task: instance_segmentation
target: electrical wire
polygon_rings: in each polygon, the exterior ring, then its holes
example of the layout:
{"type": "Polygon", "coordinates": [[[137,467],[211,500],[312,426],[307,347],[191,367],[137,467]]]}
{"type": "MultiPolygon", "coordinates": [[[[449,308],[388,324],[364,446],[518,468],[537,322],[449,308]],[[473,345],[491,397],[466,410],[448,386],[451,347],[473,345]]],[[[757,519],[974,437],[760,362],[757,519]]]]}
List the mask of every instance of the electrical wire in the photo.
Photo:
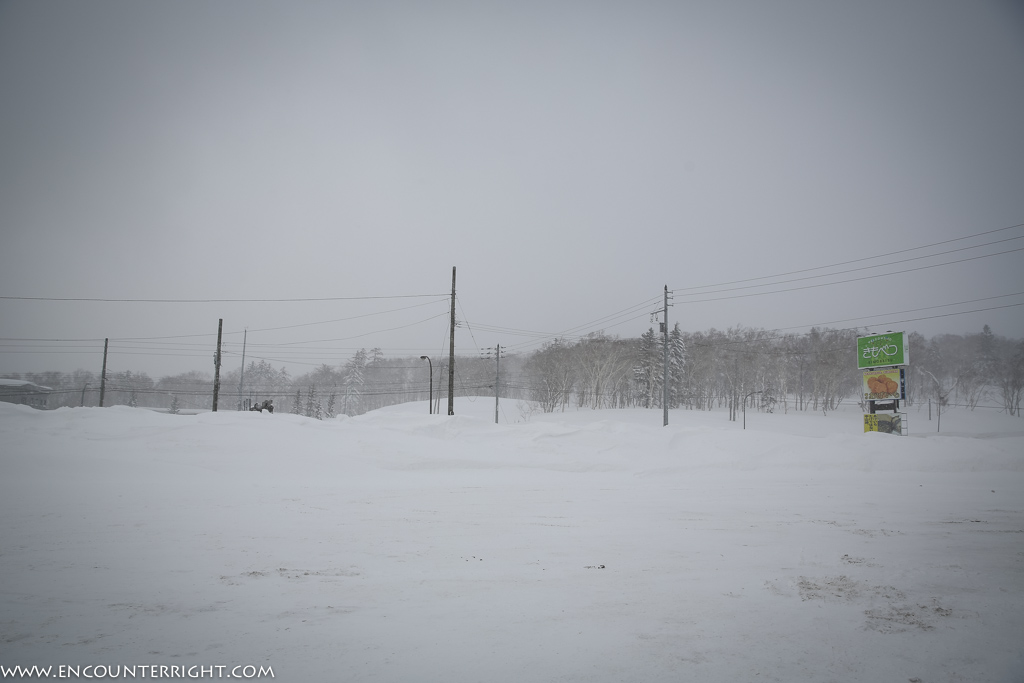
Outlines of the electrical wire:
{"type": "MultiPolygon", "coordinates": [[[[293,325],[276,327],[249,329],[248,332],[256,332],[277,331],[332,323],[343,322],[407,310],[431,305],[440,302],[447,302],[446,298],[441,300],[417,304],[410,306],[392,309],[343,318],[324,321],[297,324],[293,325]]],[[[238,335],[238,332],[233,333],[238,335]]]]}
{"type": "MultiPolygon", "coordinates": [[[[869,276],[848,279],[769,291],[703,299],[696,301],[684,301],[679,303],[688,305],[692,304],[769,295],[800,290],[823,287],[897,275],[938,267],[982,259],[1016,252],[1024,251],[1024,247],[1005,251],[993,254],[971,257],[938,264],[934,264],[907,269],[903,269],[892,273],[885,273],[869,276]]],[[[773,286],[769,284],[764,286],[773,286]]]]}
{"type": "MultiPolygon", "coordinates": [[[[761,285],[752,285],[688,294],[682,292],[679,296],[701,296],[718,293],[773,286],[782,284],[828,277],[904,263],[935,257],[1013,240],[1024,239],[1024,235],[994,242],[951,250],[934,254],[903,259],[886,263],[844,270],[818,275],[782,280],[761,285]]],[[[973,257],[969,259],[959,260],[941,264],[930,264],[927,268],[958,263],[965,261],[1011,253],[1022,249],[1015,249],[973,257]]],[[[909,271],[905,269],[889,274],[896,274],[909,271]]],[[[868,277],[880,277],[888,274],[880,274],[868,277]]]]}
{"type": "Polygon", "coordinates": [[[288,298],[271,299],[267,298],[254,299],[246,298],[175,299],[137,298],[98,298],[76,297],[33,297],[0,295],[0,300],[69,302],[135,303],[184,303],[188,304],[211,303],[285,303],[308,302],[352,301],[447,296],[446,294],[408,294],[406,295],[393,295],[346,297],[288,298]]]}
{"type": "Polygon", "coordinates": [[[965,240],[986,235],[998,233],[1017,228],[1024,227],[1024,222],[1014,225],[972,234],[966,236],[915,247],[892,251],[888,251],[883,254],[865,257],[837,263],[758,277],[677,289],[675,291],[682,293],[694,289],[724,286],[765,279],[769,279],[841,266],[848,265],[878,258],[885,258],[897,254],[910,252],[965,240]]]}
{"type": "MultiPolygon", "coordinates": [[[[935,253],[818,275],[712,291],[694,292],[701,289],[753,282],[859,263],[872,259],[931,248],[1023,227],[1024,223],[874,256],[766,276],[672,290],[681,297],[698,297],[747,289],[770,288],[797,281],[830,277],[847,273],[891,266],[1017,240],[1020,236],[935,253]]],[[[660,295],[557,333],[551,333],[470,322],[458,300],[464,323],[476,347],[475,331],[522,337],[522,341],[504,347],[513,353],[533,347],[555,338],[580,339],[607,325],[617,327],[648,316],[651,311],[644,310],[661,301],[660,295]]],[[[343,318],[252,330],[265,332],[300,328],[393,313],[447,301],[449,294],[411,294],[391,296],[301,298],[287,299],[100,299],[0,296],[4,300],[177,303],[346,301],[433,297],[435,301],[343,318]]],[[[207,345],[198,343],[174,344],[173,340],[213,338],[213,332],[199,334],[152,337],[134,337],[112,338],[111,350],[124,355],[202,357],[211,353],[207,345]]],[[[296,363],[313,356],[335,358],[346,349],[325,347],[319,349],[311,344],[341,342],[415,326],[441,317],[446,312],[415,322],[346,337],[261,344],[249,344],[269,358],[287,355],[296,363]]],[[[677,302],[691,304],[767,295],[873,279],[1009,254],[1024,250],[1020,248],[926,265],[908,269],[811,285],[677,302]]],[[[47,344],[65,344],[100,343],[100,338],[9,338],[0,338],[0,342],[29,342],[25,344],[0,344],[0,353],[96,353],[92,346],[31,347],[28,343],[47,344]]],[[[898,316],[951,306],[965,305],[1014,295],[997,296],[817,324],[826,325],[855,320],[875,320],[891,315],[898,316]]],[[[1008,304],[975,309],[873,323],[888,325],[1012,308],[1022,304],[1008,304]]],[[[440,350],[443,354],[447,346],[447,332],[440,350]]],[[[236,336],[244,331],[224,333],[236,336]]],[[[229,347],[221,352],[231,355],[229,347]]],[[[237,342],[224,342],[225,347],[237,342]]],[[[806,325],[783,328],[796,329],[806,325]]]]}
{"type": "Polygon", "coordinates": [[[480,348],[479,344],[476,339],[471,326],[466,315],[461,303],[461,299],[456,295],[456,302],[463,317],[463,321],[465,322],[466,328],[469,333],[475,347],[480,348]]]}

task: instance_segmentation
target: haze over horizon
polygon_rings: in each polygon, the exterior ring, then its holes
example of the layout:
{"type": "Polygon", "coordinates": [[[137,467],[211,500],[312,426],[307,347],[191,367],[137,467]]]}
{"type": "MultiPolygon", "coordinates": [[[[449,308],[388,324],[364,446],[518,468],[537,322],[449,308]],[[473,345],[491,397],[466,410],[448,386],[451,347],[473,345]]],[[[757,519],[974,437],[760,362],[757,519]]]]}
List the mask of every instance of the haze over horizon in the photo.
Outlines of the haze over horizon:
{"type": "Polygon", "coordinates": [[[120,340],[118,367],[158,375],[211,368],[219,317],[233,354],[246,341],[277,365],[342,364],[354,349],[380,347],[389,357],[437,354],[447,347],[451,268],[458,267],[457,352],[495,345],[528,352],[554,337],[599,331],[634,338],[650,327],[665,285],[674,293],[668,321],[688,331],[745,326],[804,333],[811,325],[917,330],[926,335],[979,332],[987,323],[997,335],[1024,339],[1024,134],[1024,6],[1015,2],[701,3],[346,3],[238,1],[143,4],[117,0],[72,3],[16,0],[0,4],[0,324],[0,373],[99,368],[103,339],[120,340]]]}

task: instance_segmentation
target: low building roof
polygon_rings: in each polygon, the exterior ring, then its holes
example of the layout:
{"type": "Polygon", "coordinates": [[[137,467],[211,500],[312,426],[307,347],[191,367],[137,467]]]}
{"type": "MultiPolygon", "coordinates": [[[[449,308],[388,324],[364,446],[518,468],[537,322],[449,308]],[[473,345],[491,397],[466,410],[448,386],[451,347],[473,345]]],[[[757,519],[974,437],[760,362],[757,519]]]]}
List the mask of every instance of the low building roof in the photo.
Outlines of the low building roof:
{"type": "Polygon", "coordinates": [[[37,385],[35,383],[25,380],[5,379],[0,377],[0,386],[20,387],[32,389],[33,388],[41,390],[51,391],[52,389],[49,387],[37,385]]]}

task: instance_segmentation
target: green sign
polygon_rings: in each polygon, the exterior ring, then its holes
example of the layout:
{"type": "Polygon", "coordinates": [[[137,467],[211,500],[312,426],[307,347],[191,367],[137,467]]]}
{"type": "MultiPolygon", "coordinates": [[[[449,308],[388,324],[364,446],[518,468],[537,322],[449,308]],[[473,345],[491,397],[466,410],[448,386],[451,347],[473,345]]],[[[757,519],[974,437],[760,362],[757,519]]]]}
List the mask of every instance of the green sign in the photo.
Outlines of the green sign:
{"type": "Polygon", "coordinates": [[[888,333],[857,338],[857,350],[858,368],[864,369],[868,368],[905,365],[909,364],[909,350],[907,344],[907,335],[903,332],[892,332],[888,333]]]}

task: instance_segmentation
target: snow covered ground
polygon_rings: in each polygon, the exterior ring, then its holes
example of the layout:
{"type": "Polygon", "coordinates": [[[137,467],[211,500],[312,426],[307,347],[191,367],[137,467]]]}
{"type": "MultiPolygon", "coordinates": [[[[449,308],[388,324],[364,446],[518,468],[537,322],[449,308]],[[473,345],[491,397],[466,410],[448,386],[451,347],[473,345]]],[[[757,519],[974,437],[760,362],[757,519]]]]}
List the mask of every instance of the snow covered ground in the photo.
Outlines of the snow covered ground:
{"type": "Polygon", "coordinates": [[[504,424],[494,425],[492,399],[459,400],[454,417],[427,415],[426,403],[402,405],[354,418],[319,421],[299,416],[228,412],[173,416],[132,408],[37,410],[0,403],[0,665],[270,665],[278,681],[413,682],[524,681],[896,681],[1024,681],[1024,421],[991,411],[944,413],[940,435],[922,412],[910,412],[911,437],[863,433],[859,409],[827,414],[747,414],[747,430],[720,412],[673,411],[665,428],[659,411],[579,411],[522,418],[513,401],[502,402],[504,424]]]}

